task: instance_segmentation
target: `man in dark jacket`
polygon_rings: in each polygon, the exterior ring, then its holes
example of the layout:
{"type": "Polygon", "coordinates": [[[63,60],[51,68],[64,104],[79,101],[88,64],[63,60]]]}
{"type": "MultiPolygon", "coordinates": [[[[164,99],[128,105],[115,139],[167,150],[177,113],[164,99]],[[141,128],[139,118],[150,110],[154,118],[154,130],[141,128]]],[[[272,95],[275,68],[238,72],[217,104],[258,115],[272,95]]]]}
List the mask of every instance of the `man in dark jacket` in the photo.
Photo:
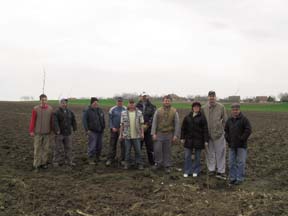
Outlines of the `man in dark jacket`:
{"type": "Polygon", "coordinates": [[[251,133],[251,125],[248,119],[241,113],[240,108],[240,104],[234,102],[231,107],[231,111],[232,115],[227,121],[225,127],[225,138],[227,142],[230,149],[229,154],[229,165],[230,171],[229,176],[230,180],[230,184],[239,184],[243,182],[245,174],[245,168],[247,153],[247,141],[251,133]]]}
{"type": "Polygon", "coordinates": [[[151,134],[151,128],[153,120],[153,118],[156,108],[156,106],[151,103],[149,99],[149,95],[145,92],[144,92],[140,94],[140,99],[138,103],[136,104],[136,108],[140,110],[143,114],[144,120],[144,139],[141,143],[141,149],[143,146],[143,142],[145,142],[146,149],[148,160],[150,165],[154,165],[155,164],[154,159],[153,140],[151,134]]]}
{"type": "Polygon", "coordinates": [[[201,168],[200,164],[201,150],[208,146],[209,136],[207,122],[205,117],[200,110],[202,105],[198,102],[192,102],[192,111],[184,118],[181,129],[181,142],[184,143],[185,150],[184,151],[185,154],[184,177],[188,177],[188,176],[193,174],[193,177],[197,177],[200,174],[201,168]],[[191,156],[193,149],[195,157],[194,161],[192,162],[191,156]]]}
{"type": "Polygon", "coordinates": [[[90,103],[90,105],[83,113],[82,123],[88,137],[88,154],[89,164],[91,165],[95,165],[100,159],[102,147],[103,134],[105,127],[105,121],[103,109],[99,108],[98,101],[97,97],[92,97],[90,103]]]}
{"type": "Polygon", "coordinates": [[[54,131],[56,135],[55,138],[55,143],[53,160],[53,164],[56,168],[59,164],[61,160],[61,154],[63,147],[64,149],[64,158],[65,164],[72,166],[75,166],[75,163],[73,163],[72,158],[72,128],[74,132],[77,130],[77,125],[74,113],[69,109],[67,107],[68,103],[68,99],[64,98],[60,100],[60,106],[54,113],[54,131]]]}

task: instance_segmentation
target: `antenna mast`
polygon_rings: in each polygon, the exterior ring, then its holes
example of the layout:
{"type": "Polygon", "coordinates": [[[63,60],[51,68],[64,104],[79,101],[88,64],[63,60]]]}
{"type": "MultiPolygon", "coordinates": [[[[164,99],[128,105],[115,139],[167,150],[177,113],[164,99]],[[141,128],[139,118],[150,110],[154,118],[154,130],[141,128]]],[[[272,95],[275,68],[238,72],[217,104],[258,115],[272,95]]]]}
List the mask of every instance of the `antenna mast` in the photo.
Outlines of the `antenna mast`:
{"type": "Polygon", "coordinates": [[[45,91],[45,87],[46,73],[44,65],[43,67],[42,65],[43,69],[43,82],[42,91],[43,95],[45,91]]]}

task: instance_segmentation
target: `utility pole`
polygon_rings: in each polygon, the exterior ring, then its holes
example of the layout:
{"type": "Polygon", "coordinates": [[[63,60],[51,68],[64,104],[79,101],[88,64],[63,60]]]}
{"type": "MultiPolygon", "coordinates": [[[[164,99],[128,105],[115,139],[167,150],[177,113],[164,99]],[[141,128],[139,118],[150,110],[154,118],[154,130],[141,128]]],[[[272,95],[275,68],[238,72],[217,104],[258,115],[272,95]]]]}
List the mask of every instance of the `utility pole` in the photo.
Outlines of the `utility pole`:
{"type": "Polygon", "coordinates": [[[42,66],[43,70],[43,82],[42,91],[43,95],[45,91],[45,87],[46,73],[45,68],[46,67],[42,66]]]}

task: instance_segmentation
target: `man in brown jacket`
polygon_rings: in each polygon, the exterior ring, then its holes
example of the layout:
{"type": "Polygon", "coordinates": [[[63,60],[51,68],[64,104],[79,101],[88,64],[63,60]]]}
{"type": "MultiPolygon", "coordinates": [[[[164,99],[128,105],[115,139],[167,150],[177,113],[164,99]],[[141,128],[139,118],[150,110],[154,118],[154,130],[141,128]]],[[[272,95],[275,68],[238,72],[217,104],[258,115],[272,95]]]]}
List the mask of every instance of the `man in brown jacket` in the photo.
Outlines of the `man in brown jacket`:
{"type": "Polygon", "coordinates": [[[216,101],[216,95],[215,91],[209,91],[208,96],[208,103],[204,106],[203,110],[208,123],[209,139],[206,161],[210,176],[216,173],[216,177],[222,179],[226,179],[225,171],[226,149],[226,144],[224,136],[224,129],[227,118],[225,107],[221,104],[216,101]]]}
{"type": "Polygon", "coordinates": [[[29,131],[31,137],[34,137],[34,160],[33,165],[36,171],[38,171],[40,167],[46,169],[47,167],[49,151],[50,151],[50,136],[52,121],[52,114],[53,110],[52,107],[47,104],[47,97],[45,94],[41,94],[40,97],[40,105],[35,106],[32,111],[32,116],[31,118],[29,131]]]}

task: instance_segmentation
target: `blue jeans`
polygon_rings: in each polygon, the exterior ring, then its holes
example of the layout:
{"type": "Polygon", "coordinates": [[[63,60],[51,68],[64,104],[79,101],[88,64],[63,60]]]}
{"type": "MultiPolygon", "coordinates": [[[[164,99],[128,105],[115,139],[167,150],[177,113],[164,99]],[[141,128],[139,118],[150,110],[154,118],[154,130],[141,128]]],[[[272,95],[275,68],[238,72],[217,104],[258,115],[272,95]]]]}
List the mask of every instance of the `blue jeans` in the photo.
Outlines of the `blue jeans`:
{"type": "Polygon", "coordinates": [[[243,181],[244,179],[245,173],[245,169],[247,153],[247,149],[243,148],[230,148],[229,151],[229,167],[230,171],[229,173],[229,177],[231,181],[237,180],[238,181],[243,181]]]}
{"type": "Polygon", "coordinates": [[[195,149],[195,158],[193,162],[192,161],[191,154],[192,156],[192,149],[186,148],[184,150],[185,161],[184,164],[184,173],[190,175],[193,173],[196,173],[198,175],[201,171],[200,159],[201,157],[201,149],[195,149]]]}
{"type": "Polygon", "coordinates": [[[135,153],[135,158],[136,164],[142,164],[141,151],[141,144],[140,139],[125,139],[125,159],[126,163],[129,163],[131,160],[131,150],[132,146],[133,146],[135,153]]]}
{"type": "Polygon", "coordinates": [[[102,148],[103,132],[93,132],[91,130],[88,136],[88,157],[91,158],[97,156],[95,157],[100,157],[102,148]]]}

